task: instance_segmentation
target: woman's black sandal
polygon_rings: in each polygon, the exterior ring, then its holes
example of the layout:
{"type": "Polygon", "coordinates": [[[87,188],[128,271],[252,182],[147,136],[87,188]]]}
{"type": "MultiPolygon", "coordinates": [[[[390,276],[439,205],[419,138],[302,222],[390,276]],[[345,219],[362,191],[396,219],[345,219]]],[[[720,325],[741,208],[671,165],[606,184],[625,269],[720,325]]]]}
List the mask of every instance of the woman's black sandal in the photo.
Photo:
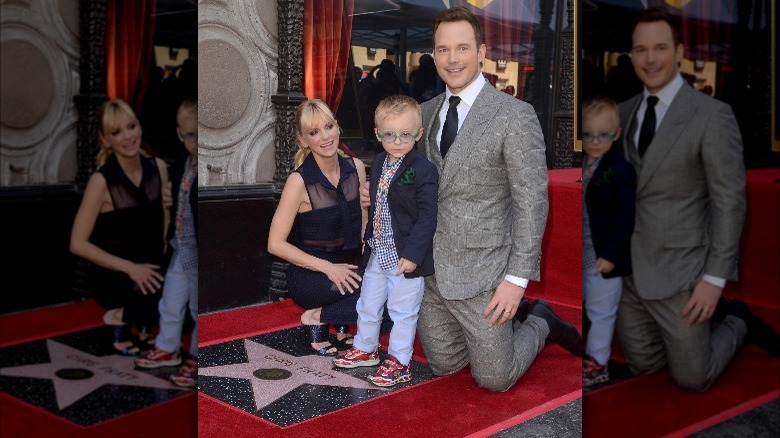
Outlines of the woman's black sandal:
{"type": "MultiPolygon", "coordinates": [[[[307,338],[307,341],[311,344],[316,343],[329,342],[329,324],[313,324],[315,325],[302,324],[307,338]]],[[[333,357],[337,356],[338,352],[337,348],[332,345],[327,345],[313,351],[317,354],[323,356],[329,356],[333,357]]]]}
{"type": "Polygon", "coordinates": [[[111,326],[113,333],[113,347],[118,354],[125,356],[138,356],[141,350],[137,344],[136,340],[133,336],[131,331],[129,325],[115,325],[111,326]],[[123,348],[119,348],[117,345],[125,344],[129,342],[132,344],[123,348]]]}
{"type": "Polygon", "coordinates": [[[141,351],[145,351],[154,350],[156,343],[156,337],[152,333],[151,328],[146,326],[141,326],[138,331],[137,342],[133,342],[141,351]],[[146,335],[142,340],[141,335],[146,335]]]}
{"type": "Polygon", "coordinates": [[[338,350],[347,350],[353,346],[354,340],[354,336],[348,332],[349,325],[340,325],[335,327],[338,334],[346,334],[347,336],[339,340],[337,337],[338,350]]]}

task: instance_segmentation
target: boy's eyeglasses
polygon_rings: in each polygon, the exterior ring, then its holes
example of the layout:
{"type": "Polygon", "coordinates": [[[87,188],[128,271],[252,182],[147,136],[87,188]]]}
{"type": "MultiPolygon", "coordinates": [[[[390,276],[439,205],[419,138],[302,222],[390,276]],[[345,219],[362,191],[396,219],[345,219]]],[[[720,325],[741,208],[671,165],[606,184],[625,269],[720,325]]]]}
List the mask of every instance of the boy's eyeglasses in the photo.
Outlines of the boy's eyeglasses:
{"type": "Polygon", "coordinates": [[[392,131],[381,132],[377,134],[379,138],[383,141],[388,143],[392,143],[396,141],[396,139],[400,139],[402,143],[408,143],[414,141],[419,133],[419,128],[416,132],[412,132],[406,131],[400,133],[396,133],[392,131]]]}
{"type": "Polygon", "coordinates": [[[198,138],[198,133],[196,132],[183,132],[179,131],[180,138],[185,142],[189,141],[193,141],[197,142],[198,138]]]}
{"type": "Polygon", "coordinates": [[[617,132],[617,129],[611,133],[607,132],[594,133],[588,132],[583,132],[582,137],[584,142],[588,143],[593,142],[597,140],[600,142],[607,142],[611,140],[617,132]]]}

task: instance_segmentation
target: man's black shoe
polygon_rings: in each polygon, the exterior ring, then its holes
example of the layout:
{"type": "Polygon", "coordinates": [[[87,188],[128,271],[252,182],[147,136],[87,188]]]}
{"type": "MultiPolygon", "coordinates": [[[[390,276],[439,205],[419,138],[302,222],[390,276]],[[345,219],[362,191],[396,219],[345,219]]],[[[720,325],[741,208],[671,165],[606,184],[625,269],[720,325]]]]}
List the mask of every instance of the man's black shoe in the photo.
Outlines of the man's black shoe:
{"type": "Polygon", "coordinates": [[[525,321],[529,313],[531,305],[530,301],[526,297],[522,298],[514,317],[516,319],[521,323],[525,321]]]}
{"type": "Polygon", "coordinates": [[[721,297],[718,302],[716,306],[715,310],[710,320],[710,321],[718,324],[722,323],[723,319],[730,313],[731,304],[725,298],[721,297]]]}
{"type": "Polygon", "coordinates": [[[583,353],[581,336],[575,327],[571,324],[563,320],[554,313],[550,305],[545,300],[537,299],[531,304],[529,314],[543,319],[547,322],[549,329],[549,333],[545,341],[548,344],[552,343],[560,345],[569,352],[574,355],[580,357],[583,353]]]}
{"type": "Polygon", "coordinates": [[[744,321],[747,327],[747,333],[744,339],[744,344],[756,344],[774,357],[780,357],[780,337],[770,324],[760,319],[752,312],[747,304],[739,299],[732,300],[729,314],[741,319],[744,321]]]}

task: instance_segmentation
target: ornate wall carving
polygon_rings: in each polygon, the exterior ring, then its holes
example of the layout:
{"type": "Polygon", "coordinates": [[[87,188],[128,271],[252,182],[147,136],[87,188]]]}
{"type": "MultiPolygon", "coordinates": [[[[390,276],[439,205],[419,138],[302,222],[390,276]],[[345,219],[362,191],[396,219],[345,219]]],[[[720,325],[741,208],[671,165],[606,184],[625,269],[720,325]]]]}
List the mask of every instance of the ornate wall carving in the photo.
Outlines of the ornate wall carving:
{"type": "Polygon", "coordinates": [[[567,12],[561,15],[559,26],[563,30],[556,34],[556,49],[555,70],[560,73],[554,77],[553,126],[553,150],[548,152],[548,167],[553,168],[568,168],[572,167],[575,140],[574,135],[574,84],[575,80],[574,71],[574,0],[558,0],[558,10],[567,12]]]}
{"type": "Polygon", "coordinates": [[[2,87],[0,105],[0,186],[44,184],[53,184],[76,181],[77,169],[77,110],[72,98],[78,92],[79,78],[79,0],[30,0],[2,2],[0,20],[0,81],[2,87]]]}
{"type": "Polygon", "coordinates": [[[280,0],[278,4],[280,52],[279,53],[279,82],[278,93],[271,98],[277,108],[277,117],[275,152],[276,171],[274,175],[274,182],[283,183],[291,171],[295,153],[298,149],[295,137],[295,108],[307,98],[302,94],[303,68],[303,26],[304,4],[303,0],[280,0]]]}
{"type": "Polygon", "coordinates": [[[234,1],[202,0],[198,2],[198,31],[199,143],[199,184],[212,186],[217,185],[248,184],[272,180],[274,169],[274,145],[276,112],[270,100],[277,88],[277,60],[279,48],[276,29],[276,0],[234,1]]]}

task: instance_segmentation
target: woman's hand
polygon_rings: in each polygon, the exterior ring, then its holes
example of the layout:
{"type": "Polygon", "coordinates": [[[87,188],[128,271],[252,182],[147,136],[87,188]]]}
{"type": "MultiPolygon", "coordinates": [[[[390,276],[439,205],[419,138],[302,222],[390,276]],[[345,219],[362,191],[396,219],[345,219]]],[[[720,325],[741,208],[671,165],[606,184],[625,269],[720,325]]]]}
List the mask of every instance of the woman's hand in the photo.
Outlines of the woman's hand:
{"type": "Polygon", "coordinates": [[[336,286],[341,294],[343,295],[347,292],[352,293],[359,288],[359,284],[362,280],[362,277],[354,271],[359,266],[342,263],[336,264],[330,263],[323,271],[327,276],[336,286]]]}
{"type": "Polygon", "coordinates": [[[145,296],[150,293],[154,293],[161,288],[164,277],[157,271],[160,267],[156,265],[142,263],[138,264],[133,262],[127,272],[127,273],[145,296]]]}

